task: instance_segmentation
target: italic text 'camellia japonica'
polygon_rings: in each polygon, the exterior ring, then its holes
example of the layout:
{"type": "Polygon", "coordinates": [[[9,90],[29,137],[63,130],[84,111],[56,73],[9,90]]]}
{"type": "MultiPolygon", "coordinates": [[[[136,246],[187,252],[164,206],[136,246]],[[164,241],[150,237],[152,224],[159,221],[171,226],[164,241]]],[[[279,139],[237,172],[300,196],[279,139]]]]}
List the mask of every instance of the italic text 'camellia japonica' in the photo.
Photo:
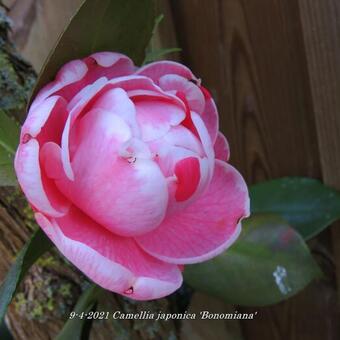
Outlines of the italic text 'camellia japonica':
{"type": "Polygon", "coordinates": [[[188,68],[172,61],[155,62],[137,69],[130,59],[118,53],[100,52],[81,60],[71,61],[61,68],[54,81],[46,85],[38,94],[32,103],[21,132],[21,137],[15,160],[15,169],[21,186],[34,211],[37,222],[65,257],[97,284],[109,290],[140,300],[160,298],[173,292],[181,286],[183,265],[206,261],[219,254],[234,242],[240,233],[240,221],[250,213],[247,187],[241,175],[228,163],[229,151],[226,139],[218,130],[218,114],[212,97],[188,68]]]}

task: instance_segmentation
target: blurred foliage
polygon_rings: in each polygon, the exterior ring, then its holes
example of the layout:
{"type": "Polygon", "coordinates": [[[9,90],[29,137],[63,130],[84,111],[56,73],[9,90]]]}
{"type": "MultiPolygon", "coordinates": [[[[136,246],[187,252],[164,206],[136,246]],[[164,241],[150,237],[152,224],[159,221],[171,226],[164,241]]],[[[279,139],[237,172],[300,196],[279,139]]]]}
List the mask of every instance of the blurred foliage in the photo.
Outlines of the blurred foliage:
{"type": "Polygon", "coordinates": [[[7,308],[13,297],[20,283],[29,269],[42,254],[51,249],[53,245],[43,231],[39,228],[33,235],[26,245],[22,249],[19,253],[14,263],[7,274],[7,275],[0,287],[0,322],[2,321],[7,310],[7,308]]]}
{"type": "Polygon", "coordinates": [[[2,10],[0,10],[0,94],[1,92],[0,101],[0,109],[4,110],[9,115],[21,120],[29,96],[36,79],[36,75],[32,67],[18,54],[13,45],[8,38],[8,34],[10,27],[10,22],[2,10]]]}
{"type": "Polygon", "coordinates": [[[0,185],[16,185],[17,182],[14,170],[14,159],[15,151],[17,147],[19,139],[19,126],[14,120],[10,118],[0,109],[0,185]]]}
{"type": "Polygon", "coordinates": [[[56,340],[80,340],[84,338],[84,334],[87,330],[87,324],[92,322],[92,318],[87,318],[87,313],[95,309],[95,306],[100,296],[103,292],[103,289],[96,285],[92,284],[86,289],[80,297],[77,303],[74,307],[72,312],[73,314],[69,318],[61,331],[57,336],[56,340]]]}
{"type": "Polygon", "coordinates": [[[252,213],[264,213],[266,212],[275,213],[285,218],[290,224],[295,229],[307,240],[315,236],[336,220],[340,218],[340,193],[337,191],[323,184],[319,181],[311,178],[295,177],[288,177],[267,181],[250,187],[251,209],[252,213]]]}
{"type": "Polygon", "coordinates": [[[280,216],[268,214],[257,214],[242,222],[243,230],[237,241],[227,251],[211,260],[200,264],[186,266],[184,273],[185,280],[196,289],[223,299],[229,303],[248,306],[258,306],[274,304],[293,296],[302,289],[315,278],[321,277],[321,271],[311,255],[307,246],[301,236],[283,220],[280,216]]]}
{"type": "Polygon", "coordinates": [[[70,313],[79,296],[81,288],[77,282],[70,280],[70,275],[59,275],[65,273],[69,274],[68,265],[61,257],[53,253],[49,252],[38,259],[30,269],[26,277],[22,282],[14,299],[14,305],[19,315],[28,319],[38,320],[39,322],[43,322],[57,318],[62,318],[70,313]]]}
{"type": "Polygon", "coordinates": [[[19,126],[15,123],[14,119],[21,120],[23,116],[28,98],[36,79],[36,75],[31,66],[21,58],[8,38],[8,33],[10,29],[10,22],[2,10],[0,10],[0,105],[0,185],[16,185],[16,179],[13,167],[14,154],[19,140],[19,126]]]}

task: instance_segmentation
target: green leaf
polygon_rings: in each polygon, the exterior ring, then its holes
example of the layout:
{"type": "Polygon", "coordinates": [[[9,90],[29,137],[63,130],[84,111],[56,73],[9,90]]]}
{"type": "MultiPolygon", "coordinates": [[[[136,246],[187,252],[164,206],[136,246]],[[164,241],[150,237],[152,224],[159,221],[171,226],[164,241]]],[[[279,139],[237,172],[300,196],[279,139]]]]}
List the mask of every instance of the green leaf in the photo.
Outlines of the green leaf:
{"type": "Polygon", "coordinates": [[[31,266],[40,256],[53,247],[52,243],[50,241],[43,231],[39,228],[34,234],[30,240],[22,249],[19,253],[14,263],[11,267],[9,271],[0,288],[0,321],[2,320],[6,312],[7,308],[13,297],[18,286],[28,270],[31,266]]]}
{"type": "Polygon", "coordinates": [[[166,55],[172,53],[176,52],[180,52],[182,50],[179,48],[174,47],[176,48],[169,48],[159,49],[155,49],[147,53],[147,54],[143,63],[144,64],[150,63],[151,62],[156,61],[160,59],[166,55]]]}
{"type": "Polygon", "coordinates": [[[251,210],[254,213],[263,213],[263,212],[279,214],[307,240],[311,238],[319,233],[333,222],[340,218],[340,193],[324,185],[320,182],[314,179],[306,178],[296,178],[283,178],[277,179],[255,185],[250,188],[251,210]]]}
{"type": "Polygon", "coordinates": [[[88,319],[85,314],[92,310],[96,304],[100,296],[104,290],[100,287],[94,284],[92,284],[89,288],[85,290],[81,297],[79,299],[73,311],[78,315],[68,319],[63,328],[56,338],[56,340],[70,340],[68,339],[77,340],[84,339],[84,332],[87,331],[87,323],[91,321],[91,319],[88,319]],[[81,313],[84,313],[81,318],[81,313]]]}
{"type": "Polygon", "coordinates": [[[17,183],[13,165],[14,157],[19,140],[19,127],[17,123],[6,115],[4,111],[0,110],[0,186],[9,185],[16,185],[17,183]]]}
{"type": "Polygon", "coordinates": [[[156,61],[168,54],[181,51],[181,49],[176,47],[172,48],[154,48],[154,36],[155,36],[160,24],[164,18],[164,14],[161,14],[155,18],[154,26],[152,32],[150,39],[149,44],[146,49],[146,53],[145,58],[142,64],[143,65],[144,65],[151,62],[156,61]]]}
{"type": "Polygon", "coordinates": [[[155,5],[153,0],[86,0],[82,5],[72,19],[70,23],[59,39],[55,47],[50,54],[42,70],[38,79],[37,84],[33,92],[32,98],[42,86],[53,79],[61,66],[71,60],[81,58],[89,55],[94,52],[105,51],[111,51],[120,52],[127,55],[139,66],[143,61],[145,56],[145,50],[151,37],[155,20],[155,5]]]}
{"type": "Polygon", "coordinates": [[[199,264],[187,266],[184,272],[185,280],[194,288],[225,300],[226,302],[239,305],[258,306],[273,304],[286,299],[297,293],[313,280],[321,275],[320,270],[310,253],[308,248],[299,234],[292,228],[279,216],[266,214],[259,214],[251,217],[243,222],[243,229],[241,235],[235,244],[228,250],[219,256],[207,262],[199,264]]]}

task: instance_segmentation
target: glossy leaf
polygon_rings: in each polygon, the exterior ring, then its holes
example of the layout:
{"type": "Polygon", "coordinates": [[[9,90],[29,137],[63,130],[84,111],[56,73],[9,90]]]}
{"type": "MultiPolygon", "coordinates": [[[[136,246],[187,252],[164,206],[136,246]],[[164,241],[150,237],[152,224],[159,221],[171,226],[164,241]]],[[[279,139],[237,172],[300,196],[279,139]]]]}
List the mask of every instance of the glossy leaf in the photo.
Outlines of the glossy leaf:
{"type": "Polygon", "coordinates": [[[155,49],[147,53],[144,61],[143,64],[146,64],[155,61],[159,60],[166,55],[176,52],[180,52],[181,50],[182,49],[178,48],[174,47],[176,48],[169,48],[159,49],[155,49]]]}
{"type": "Polygon", "coordinates": [[[285,219],[307,240],[311,238],[319,233],[333,222],[340,218],[340,193],[316,180],[308,178],[282,178],[273,180],[255,185],[250,188],[251,206],[252,213],[275,213],[281,215],[285,219]]]}
{"type": "Polygon", "coordinates": [[[151,37],[156,16],[154,2],[153,0],[86,0],[82,5],[72,19],[68,26],[60,37],[55,47],[50,54],[43,68],[34,91],[32,98],[42,86],[53,79],[62,65],[71,60],[78,59],[99,51],[111,51],[120,52],[126,54],[138,65],[142,63],[145,57],[145,50],[151,37]]]}
{"type": "Polygon", "coordinates": [[[89,288],[87,288],[79,299],[76,305],[73,310],[76,314],[73,318],[69,318],[68,320],[59,334],[56,338],[56,340],[70,340],[68,339],[77,340],[84,339],[84,332],[88,332],[87,326],[92,320],[85,315],[93,309],[97,302],[100,295],[103,291],[103,289],[93,283],[89,288]]]}
{"type": "Polygon", "coordinates": [[[15,121],[11,119],[0,109],[0,185],[16,185],[17,183],[13,165],[15,152],[19,141],[19,129],[18,125],[15,121]]]}
{"type": "Polygon", "coordinates": [[[299,234],[280,217],[275,215],[261,214],[254,216],[243,222],[243,229],[240,237],[232,247],[221,255],[209,261],[199,264],[186,266],[184,273],[185,280],[194,288],[225,300],[226,302],[240,305],[257,306],[273,304],[289,298],[301,290],[314,279],[321,275],[320,270],[310,253],[308,248],[299,234]]]}
{"type": "Polygon", "coordinates": [[[43,231],[39,228],[34,234],[30,240],[22,249],[19,253],[14,263],[11,267],[9,271],[0,288],[0,321],[2,321],[5,314],[8,306],[12,299],[18,286],[28,270],[34,263],[38,258],[53,247],[52,243],[50,241],[43,231]]]}
{"type": "Polygon", "coordinates": [[[142,65],[144,65],[151,62],[156,61],[168,54],[181,51],[181,49],[176,47],[170,48],[154,48],[155,42],[156,33],[160,25],[164,18],[164,14],[161,14],[155,18],[154,26],[152,32],[151,37],[149,43],[149,45],[146,50],[146,55],[142,65]]]}

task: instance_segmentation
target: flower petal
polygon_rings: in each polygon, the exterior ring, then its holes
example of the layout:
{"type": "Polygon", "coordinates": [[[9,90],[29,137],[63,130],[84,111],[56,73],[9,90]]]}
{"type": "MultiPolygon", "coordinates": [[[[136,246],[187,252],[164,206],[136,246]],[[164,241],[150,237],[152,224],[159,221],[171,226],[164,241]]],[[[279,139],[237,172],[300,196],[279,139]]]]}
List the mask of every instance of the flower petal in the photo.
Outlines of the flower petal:
{"type": "Polygon", "coordinates": [[[131,60],[126,56],[120,53],[112,52],[107,52],[103,51],[105,52],[98,52],[91,55],[90,58],[93,58],[97,62],[99,66],[101,66],[105,68],[114,66],[114,72],[118,73],[119,74],[126,75],[131,74],[129,73],[133,71],[133,64],[131,60]],[[121,62],[121,65],[117,63],[121,62]]]}
{"type": "Polygon", "coordinates": [[[37,213],[36,218],[38,223],[62,254],[92,280],[104,288],[137,300],[149,300],[164,297],[179,288],[182,282],[182,276],[178,266],[160,261],[144,252],[133,239],[118,236],[111,233],[96,223],[76,208],[72,207],[67,215],[61,218],[51,219],[46,218],[43,214],[37,213]]]}
{"type": "Polygon", "coordinates": [[[196,112],[202,114],[205,104],[205,99],[203,94],[199,87],[192,82],[185,78],[178,75],[172,74],[168,74],[163,76],[159,79],[159,86],[165,91],[178,91],[183,92],[185,96],[191,110],[196,112]]]}
{"type": "Polygon", "coordinates": [[[93,105],[92,108],[99,108],[103,109],[107,111],[111,111],[123,118],[126,123],[130,126],[132,133],[134,137],[140,137],[140,130],[136,118],[136,111],[133,102],[129,98],[127,94],[123,89],[119,88],[115,88],[109,90],[99,97],[93,105]]]}
{"type": "Polygon", "coordinates": [[[74,123],[85,108],[91,101],[95,99],[98,94],[104,87],[107,83],[107,79],[103,77],[98,80],[92,84],[87,86],[80,91],[73,99],[69,104],[68,108],[70,112],[66,122],[64,128],[62,135],[61,143],[62,149],[62,161],[65,172],[67,176],[70,180],[74,180],[74,175],[73,170],[71,165],[70,150],[69,144],[71,128],[72,128],[74,123]]]}
{"type": "Polygon", "coordinates": [[[215,142],[214,147],[215,156],[216,158],[224,161],[228,161],[230,156],[230,153],[229,144],[225,136],[220,132],[218,132],[217,138],[215,142]]]}
{"type": "Polygon", "coordinates": [[[61,150],[60,146],[52,142],[48,142],[43,145],[40,152],[40,162],[42,167],[45,171],[48,178],[55,179],[65,179],[66,175],[64,171],[61,159],[61,150]]]}
{"type": "Polygon", "coordinates": [[[134,67],[132,61],[124,55],[118,53],[108,52],[98,52],[82,60],[74,60],[64,65],[57,74],[55,80],[47,85],[41,90],[39,92],[34,102],[37,103],[54,94],[60,95],[68,101],[69,101],[83,88],[92,83],[96,80],[102,77],[106,77],[108,79],[132,74],[134,71],[134,67]]]}
{"type": "Polygon", "coordinates": [[[205,106],[202,114],[201,115],[204,122],[206,126],[210,136],[213,144],[214,144],[216,140],[219,127],[218,115],[218,111],[215,103],[211,95],[207,89],[202,86],[200,86],[200,88],[205,98],[205,106]]]}
{"type": "Polygon", "coordinates": [[[177,186],[176,190],[175,197],[177,201],[185,201],[193,195],[197,188],[199,184],[201,175],[200,172],[200,163],[198,158],[194,157],[189,157],[183,159],[176,163],[174,171],[177,179],[177,186]]]}
{"type": "Polygon", "coordinates": [[[40,90],[31,106],[39,105],[41,101],[46,99],[47,97],[51,96],[68,85],[76,83],[82,79],[86,74],[88,70],[87,65],[81,60],[73,60],[64,65],[59,71],[56,76],[54,81],[49,83],[40,90]]]}
{"type": "Polygon", "coordinates": [[[211,179],[211,175],[213,168],[209,167],[209,163],[206,157],[201,144],[197,137],[193,133],[183,126],[181,124],[180,126],[172,127],[168,133],[161,138],[147,143],[151,151],[154,155],[154,161],[158,164],[168,183],[169,199],[167,214],[171,214],[176,213],[194,200],[205,190],[211,179]],[[192,195],[188,195],[187,199],[183,201],[176,200],[176,192],[178,188],[178,182],[175,173],[176,164],[187,158],[196,158],[199,162],[199,166],[200,180],[197,186],[197,190],[193,190],[192,195]]]}
{"type": "Polygon", "coordinates": [[[111,231],[123,236],[137,235],[152,230],[163,220],[167,204],[168,195],[165,179],[158,166],[153,160],[147,159],[147,145],[142,145],[133,141],[130,129],[123,119],[114,113],[98,109],[94,109],[84,116],[79,122],[79,140],[71,162],[74,173],[74,181],[64,180],[56,182],[61,192],[96,221],[111,231]]]}
{"type": "Polygon", "coordinates": [[[138,100],[134,99],[135,106],[137,114],[137,120],[142,133],[142,140],[148,142],[159,138],[163,136],[170,130],[171,126],[175,126],[180,124],[183,119],[185,118],[185,114],[181,107],[165,99],[157,98],[151,99],[147,97],[138,100]]]}
{"type": "Polygon", "coordinates": [[[15,159],[15,168],[19,183],[29,202],[38,210],[50,216],[58,217],[64,215],[67,211],[69,207],[69,202],[60,195],[58,191],[53,192],[53,186],[45,187],[50,183],[43,183],[43,179],[44,175],[41,171],[39,161],[39,142],[35,139],[31,139],[25,143],[21,143],[18,148],[15,159]],[[46,189],[50,189],[47,196],[46,189]]]}
{"type": "Polygon", "coordinates": [[[92,84],[87,86],[77,93],[68,105],[67,107],[70,112],[67,122],[66,122],[62,137],[62,159],[64,168],[67,175],[70,180],[74,180],[74,176],[71,164],[69,144],[70,134],[73,125],[80,115],[81,116],[91,109],[91,107],[99,98],[112,89],[121,88],[127,92],[139,89],[147,90],[156,92],[175,101],[177,100],[178,104],[181,105],[181,101],[174,96],[168,95],[152,82],[152,80],[142,76],[130,75],[132,76],[119,77],[109,81],[104,77],[98,79],[92,84]]]}
{"type": "Polygon", "coordinates": [[[207,191],[194,202],[179,213],[166,218],[158,228],[150,233],[136,238],[139,245],[150,254],[166,262],[180,264],[187,264],[201,262],[209,259],[219,254],[233,243],[236,239],[240,231],[240,220],[249,215],[249,202],[247,186],[239,173],[231,166],[221,161],[216,160],[215,171],[212,181],[207,191]]]}
{"type": "Polygon", "coordinates": [[[21,140],[27,136],[38,138],[41,145],[47,141],[55,141],[60,143],[63,127],[67,118],[68,113],[66,109],[66,102],[61,96],[52,96],[43,101],[41,101],[39,105],[32,105],[28,113],[28,115],[21,130],[21,140]]]}
{"type": "Polygon", "coordinates": [[[150,78],[157,83],[158,83],[159,78],[165,75],[170,74],[175,74],[185,78],[189,80],[192,79],[197,79],[190,70],[190,69],[179,63],[171,61],[159,61],[150,63],[138,69],[135,74],[145,76],[150,78]]]}

